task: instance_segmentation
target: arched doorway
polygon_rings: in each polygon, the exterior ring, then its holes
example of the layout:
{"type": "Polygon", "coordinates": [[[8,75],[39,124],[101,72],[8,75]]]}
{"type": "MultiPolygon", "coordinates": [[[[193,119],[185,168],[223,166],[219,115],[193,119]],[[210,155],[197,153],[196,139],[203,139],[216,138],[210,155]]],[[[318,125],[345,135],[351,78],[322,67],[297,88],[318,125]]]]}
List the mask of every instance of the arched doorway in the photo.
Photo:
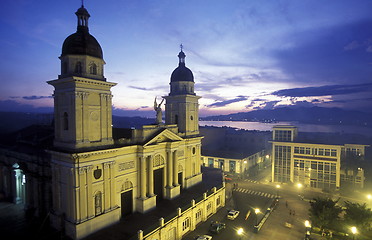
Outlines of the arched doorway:
{"type": "Polygon", "coordinates": [[[13,202],[16,204],[24,204],[26,199],[26,176],[20,168],[20,167],[17,162],[12,166],[13,168],[14,175],[13,188],[13,202]]]}

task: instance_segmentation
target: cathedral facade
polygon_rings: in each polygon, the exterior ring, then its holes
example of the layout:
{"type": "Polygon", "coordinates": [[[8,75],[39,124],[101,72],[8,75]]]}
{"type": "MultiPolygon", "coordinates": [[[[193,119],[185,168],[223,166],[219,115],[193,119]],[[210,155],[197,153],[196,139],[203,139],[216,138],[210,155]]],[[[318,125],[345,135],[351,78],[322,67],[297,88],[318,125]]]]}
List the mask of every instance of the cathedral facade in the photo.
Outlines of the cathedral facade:
{"type": "MultiPolygon", "coordinates": [[[[161,199],[173,199],[180,195],[182,190],[192,187],[202,181],[202,176],[200,163],[202,137],[199,133],[198,116],[198,97],[194,91],[194,78],[192,72],[185,65],[185,54],[182,49],[178,55],[179,65],[171,75],[169,95],[165,96],[165,123],[162,122],[160,103],[157,107],[157,121],[152,125],[147,125],[139,129],[112,129],[112,99],[111,88],[117,84],[107,81],[104,75],[104,62],[102,48],[96,39],[89,33],[88,22],[90,15],[83,5],[76,12],[78,20],[77,31],[66,38],[63,44],[61,57],[61,72],[57,79],[47,82],[54,87],[54,138],[50,148],[46,149],[44,158],[47,162],[48,189],[44,190],[50,197],[50,219],[53,227],[63,231],[73,239],[80,239],[96,231],[117,222],[122,218],[134,212],[145,213],[155,208],[161,199]]],[[[2,190],[6,184],[2,182],[2,190]]]]}

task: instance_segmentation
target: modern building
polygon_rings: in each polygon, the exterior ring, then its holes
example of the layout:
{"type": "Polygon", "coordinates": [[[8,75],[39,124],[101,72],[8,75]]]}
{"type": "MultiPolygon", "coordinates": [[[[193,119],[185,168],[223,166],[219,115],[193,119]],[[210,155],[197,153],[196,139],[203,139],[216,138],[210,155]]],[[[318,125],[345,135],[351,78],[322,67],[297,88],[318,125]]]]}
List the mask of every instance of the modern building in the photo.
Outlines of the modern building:
{"type": "Polygon", "coordinates": [[[310,142],[305,141],[298,132],[297,126],[274,126],[272,133],[272,181],[283,183],[300,183],[309,187],[328,190],[338,190],[342,186],[342,182],[351,182],[359,187],[363,187],[364,176],[364,172],[361,168],[354,170],[345,171],[345,166],[352,161],[352,165],[356,166],[359,163],[356,161],[364,159],[365,149],[369,145],[350,144],[338,145],[310,142]],[[351,175],[355,176],[352,178],[346,178],[351,175]]]}
{"type": "MultiPolygon", "coordinates": [[[[61,72],[57,79],[47,82],[54,87],[54,132],[49,126],[42,129],[29,128],[28,142],[15,141],[15,145],[2,147],[0,154],[0,191],[3,198],[11,199],[15,202],[22,202],[35,213],[41,214],[49,212],[52,226],[64,232],[73,239],[80,239],[107,226],[112,225],[133,212],[145,213],[155,208],[158,202],[164,199],[173,199],[180,195],[182,191],[203,182],[200,163],[202,137],[199,132],[198,101],[200,97],[195,94],[193,73],[185,65],[185,54],[181,48],[178,67],[171,74],[169,95],[165,96],[165,123],[162,122],[161,104],[156,106],[157,121],[152,125],[144,126],[140,129],[112,129],[112,99],[111,88],[117,84],[106,80],[104,73],[104,61],[102,48],[96,39],[89,33],[88,22],[90,15],[85,7],[81,6],[77,11],[77,31],[66,38],[62,46],[61,63],[61,72]],[[14,147],[22,145],[22,149],[14,147]]],[[[219,206],[224,206],[224,187],[215,196],[219,206]]],[[[209,214],[216,211],[215,200],[212,204],[207,204],[209,214]]],[[[207,218],[201,207],[198,220],[207,218]]],[[[26,138],[25,134],[18,139],[26,138]]]]}

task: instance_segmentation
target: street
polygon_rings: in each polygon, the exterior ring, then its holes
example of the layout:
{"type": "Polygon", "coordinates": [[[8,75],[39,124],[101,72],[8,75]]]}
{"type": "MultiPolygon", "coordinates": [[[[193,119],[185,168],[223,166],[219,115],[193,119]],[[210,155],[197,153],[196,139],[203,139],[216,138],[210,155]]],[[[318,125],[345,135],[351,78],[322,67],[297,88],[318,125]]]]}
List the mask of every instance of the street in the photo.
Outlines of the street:
{"type": "Polygon", "coordinates": [[[226,194],[227,198],[225,207],[220,209],[216,214],[203,223],[198,226],[196,230],[186,235],[183,239],[188,240],[194,239],[196,236],[206,234],[210,235],[217,240],[227,239],[256,240],[269,240],[273,239],[294,240],[303,239],[305,232],[305,227],[304,223],[307,219],[309,204],[307,201],[300,199],[298,190],[291,185],[282,184],[279,190],[276,185],[265,180],[268,173],[269,169],[265,170],[256,179],[234,180],[226,184],[226,194]],[[280,196],[279,205],[272,213],[259,232],[255,234],[254,229],[255,221],[260,221],[269,206],[278,193],[280,196]],[[222,230],[219,234],[212,234],[208,232],[211,221],[219,221],[226,224],[226,229],[222,230]],[[241,214],[234,220],[228,220],[226,216],[229,209],[239,210],[241,214]],[[243,228],[243,234],[238,235],[238,228],[243,228]],[[246,214],[250,209],[251,215],[245,220],[246,214]],[[261,210],[256,217],[255,209],[261,210]]]}

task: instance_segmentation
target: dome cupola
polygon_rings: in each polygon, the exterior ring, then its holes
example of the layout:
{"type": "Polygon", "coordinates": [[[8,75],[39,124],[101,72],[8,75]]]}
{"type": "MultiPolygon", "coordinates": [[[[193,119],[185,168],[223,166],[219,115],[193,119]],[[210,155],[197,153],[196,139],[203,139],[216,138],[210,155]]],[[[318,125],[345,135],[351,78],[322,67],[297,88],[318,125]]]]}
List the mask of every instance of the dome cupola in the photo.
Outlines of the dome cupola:
{"type": "Polygon", "coordinates": [[[67,55],[87,55],[103,59],[103,54],[102,49],[100,45],[96,39],[89,33],[88,22],[90,15],[85,7],[82,5],[75,13],[78,19],[77,29],[76,33],[72,34],[66,38],[63,44],[62,51],[62,56],[67,55]]]}
{"type": "Polygon", "coordinates": [[[60,57],[61,63],[61,74],[58,78],[63,78],[72,76],[85,77],[100,80],[106,80],[103,75],[104,71],[104,67],[103,52],[101,47],[97,40],[89,33],[88,22],[90,15],[84,5],[82,5],[75,13],[77,17],[77,28],[76,32],[67,37],[64,42],[62,48],[62,53],[60,57]]]}
{"type": "Polygon", "coordinates": [[[185,81],[194,82],[194,78],[193,74],[191,70],[185,66],[185,58],[186,56],[184,52],[183,51],[183,47],[181,43],[181,50],[179,54],[178,53],[179,62],[179,66],[175,69],[171,75],[171,82],[185,81]]]}

